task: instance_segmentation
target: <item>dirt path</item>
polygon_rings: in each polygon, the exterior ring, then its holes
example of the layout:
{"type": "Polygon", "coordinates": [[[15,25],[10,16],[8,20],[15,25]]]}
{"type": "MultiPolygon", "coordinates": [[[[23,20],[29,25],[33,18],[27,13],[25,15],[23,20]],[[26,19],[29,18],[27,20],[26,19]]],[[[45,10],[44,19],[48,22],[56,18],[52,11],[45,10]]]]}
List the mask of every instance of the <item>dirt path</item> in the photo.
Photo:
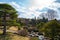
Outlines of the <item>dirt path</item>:
{"type": "Polygon", "coordinates": [[[17,33],[17,31],[11,30],[7,30],[6,32],[17,33]]]}

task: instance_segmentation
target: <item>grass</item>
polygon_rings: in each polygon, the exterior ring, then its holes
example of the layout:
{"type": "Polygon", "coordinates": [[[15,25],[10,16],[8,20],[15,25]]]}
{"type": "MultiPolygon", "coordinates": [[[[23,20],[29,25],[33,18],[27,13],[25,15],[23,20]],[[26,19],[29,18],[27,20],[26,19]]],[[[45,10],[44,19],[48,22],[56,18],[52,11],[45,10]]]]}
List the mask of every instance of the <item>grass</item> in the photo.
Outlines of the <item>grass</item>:
{"type": "Polygon", "coordinates": [[[8,35],[0,35],[0,40],[11,40],[11,37],[8,35]]]}
{"type": "Polygon", "coordinates": [[[4,33],[2,32],[4,31],[0,30],[0,34],[4,33]]]}
{"type": "Polygon", "coordinates": [[[20,36],[15,34],[9,33],[6,35],[0,35],[0,40],[29,40],[29,38],[27,37],[20,36]]]}
{"type": "Polygon", "coordinates": [[[30,40],[39,40],[38,37],[31,37],[30,40]]]}
{"type": "MultiPolygon", "coordinates": [[[[1,35],[3,32],[4,31],[0,30],[0,40],[29,40],[29,38],[27,37],[25,37],[15,34],[9,32],[5,35],[1,35]]],[[[10,30],[16,30],[16,28],[12,27],[11,26],[10,30]]]]}
{"type": "Polygon", "coordinates": [[[32,37],[28,38],[30,37],[25,37],[15,34],[9,32],[5,35],[0,35],[0,40],[38,40],[38,37],[32,37]]]}
{"type": "Polygon", "coordinates": [[[18,35],[14,36],[13,36],[12,40],[29,40],[29,38],[28,37],[16,36],[18,35]]]}
{"type": "MultiPolygon", "coordinates": [[[[7,35],[0,35],[0,40],[38,40],[38,37],[34,37],[28,38],[30,37],[25,37],[15,34],[8,32],[7,35]]],[[[11,27],[10,30],[16,30],[16,28],[11,27]]],[[[0,34],[4,33],[2,32],[4,31],[0,30],[0,34]]]]}

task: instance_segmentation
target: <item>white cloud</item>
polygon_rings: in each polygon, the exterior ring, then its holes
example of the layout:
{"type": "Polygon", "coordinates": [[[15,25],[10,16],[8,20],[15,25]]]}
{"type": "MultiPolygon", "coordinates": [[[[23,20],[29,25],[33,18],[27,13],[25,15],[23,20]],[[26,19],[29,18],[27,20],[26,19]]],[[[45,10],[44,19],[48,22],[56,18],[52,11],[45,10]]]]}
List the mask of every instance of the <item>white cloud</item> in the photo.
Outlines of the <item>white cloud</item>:
{"type": "Polygon", "coordinates": [[[37,17],[41,13],[34,10],[31,10],[30,8],[27,7],[23,7],[18,4],[16,2],[11,2],[9,4],[12,5],[18,12],[20,14],[19,17],[22,17],[22,15],[23,15],[24,18],[34,18],[35,16],[37,17]],[[23,13],[20,13],[20,12],[23,12],[23,13]],[[21,14],[23,14],[21,15],[21,14]]]}
{"type": "Polygon", "coordinates": [[[18,12],[21,11],[22,11],[26,8],[22,7],[20,6],[22,5],[20,5],[15,2],[10,2],[9,4],[13,6],[18,12]]]}
{"type": "Polygon", "coordinates": [[[60,3],[53,2],[57,0],[31,0],[31,2],[30,6],[24,7],[26,6],[22,6],[20,5],[25,5],[19,2],[19,4],[15,2],[10,2],[9,4],[13,6],[18,12],[20,14],[19,17],[23,17],[22,16],[25,18],[34,18],[36,16],[37,17],[42,13],[44,12],[39,12],[35,10],[39,9],[42,10],[43,8],[47,8],[52,9],[58,11],[57,7],[58,9],[60,7],[60,3]],[[21,12],[23,13],[20,13],[21,12]]]}
{"type": "Polygon", "coordinates": [[[53,3],[55,3],[53,2],[57,0],[30,0],[32,1],[31,8],[30,6],[31,10],[33,7],[35,11],[35,8],[43,9],[44,7],[48,7],[53,3]]]}

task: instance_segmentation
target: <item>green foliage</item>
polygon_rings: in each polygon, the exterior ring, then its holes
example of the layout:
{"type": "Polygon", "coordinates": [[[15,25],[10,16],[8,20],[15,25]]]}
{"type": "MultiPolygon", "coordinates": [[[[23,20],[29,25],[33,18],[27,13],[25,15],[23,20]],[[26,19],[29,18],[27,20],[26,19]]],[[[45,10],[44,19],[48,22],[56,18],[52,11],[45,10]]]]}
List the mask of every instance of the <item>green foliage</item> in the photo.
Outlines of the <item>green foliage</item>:
{"type": "MultiPolygon", "coordinates": [[[[6,32],[6,27],[9,28],[9,26],[16,26],[20,26],[20,24],[18,24],[16,20],[17,20],[18,15],[17,12],[11,5],[7,4],[0,4],[0,26],[3,26],[4,24],[4,28],[3,33],[5,36],[6,32]]],[[[19,28],[20,27],[18,27],[18,28],[19,28]]]]}
{"type": "MultiPolygon", "coordinates": [[[[19,23],[21,27],[26,25],[24,24],[26,23],[21,22],[21,19],[19,17],[17,20],[17,23],[19,23]]],[[[23,20],[24,20],[24,19],[23,18],[23,20]]]]}
{"type": "Polygon", "coordinates": [[[38,24],[37,25],[38,28],[42,28],[42,27],[44,24],[44,22],[42,22],[38,24]]]}
{"type": "Polygon", "coordinates": [[[60,34],[58,33],[60,32],[58,32],[60,28],[60,26],[58,22],[56,21],[58,20],[54,20],[47,22],[42,29],[45,34],[45,36],[51,37],[52,38],[60,34]]]}
{"type": "Polygon", "coordinates": [[[30,40],[39,40],[38,37],[31,37],[30,40]]]}
{"type": "Polygon", "coordinates": [[[40,22],[42,23],[37,24],[37,28],[39,29],[39,32],[42,32],[42,29],[45,23],[44,22],[40,22]]]}
{"type": "Polygon", "coordinates": [[[3,26],[3,22],[1,21],[5,21],[3,19],[4,13],[6,13],[6,24],[8,26],[17,26],[21,25],[16,22],[18,16],[17,12],[11,5],[7,4],[0,4],[0,11],[1,9],[0,16],[0,22],[3,26]],[[7,19],[8,16],[10,18],[7,19]]]}
{"type": "Polygon", "coordinates": [[[7,9],[11,10],[11,9],[15,10],[13,7],[8,4],[0,4],[0,9],[7,9]]]}

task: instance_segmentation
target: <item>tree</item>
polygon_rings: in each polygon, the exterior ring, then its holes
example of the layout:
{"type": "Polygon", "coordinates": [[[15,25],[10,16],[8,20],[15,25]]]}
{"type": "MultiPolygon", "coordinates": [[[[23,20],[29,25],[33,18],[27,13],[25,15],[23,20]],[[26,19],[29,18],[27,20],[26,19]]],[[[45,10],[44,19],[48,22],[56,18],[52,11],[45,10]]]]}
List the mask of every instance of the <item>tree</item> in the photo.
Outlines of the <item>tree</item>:
{"type": "Polygon", "coordinates": [[[26,25],[24,24],[26,23],[21,22],[26,19],[21,18],[23,19],[19,18],[17,19],[17,23],[19,23],[21,27],[26,25]]]}
{"type": "Polygon", "coordinates": [[[40,20],[43,20],[41,21],[45,23],[48,22],[48,19],[44,17],[40,20]]]}
{"type": "Polygon", "coordinates": [[[57,11],[56,11],[52,9],[48,9],[47,13],[41,13],[39,17],[39,18],[43,18],[44,17],[49,19],[50,20],[57,19],[55,18],[59,17],[57,11]]]}
{"type": "Polygon", "coordinates": [[[55,10],[49,9],[46,14],[47,18],[50,20],[56,19],[58,16],[57,12],[55,10]]]}
{"type": "Polygon", "coordinates": [[[41,25],[41,28],[44,24],[44,22],[42,22],[37,25],[38,27],[39,29],[41,25]]]}
{"type": "Polygon", "coordinates": [[[42,31],[42,29],[45,23],[44,22],[40,22],[42,23],[37,24],[37,28],[38,28],[41,33],[42,31]]]}
{"type": "Polygon", "coordinates": [[[44,23],[48,22],[48,18],[45,16],[47,16],[46,13],[43,13],[39,15],[39,19],[38,20],[42,22],[46,22],[44,23]]]}
{"type": "Polygon", "coordinates": [[[54,36],[55,38],[58,34],[59,36],[59,30],[60,32],[59,28],[60,30],[60,26],[57,20],[54,20],[50,21],[43,25],[45,26],[42,28],[44,33],[45,33],[45,36],[47,36],[51,38],[53,39],[51,40],[54,40],[54,36]]]}
{"type": "Polygon", "coordinates": [[[31,19],[30,23],[28,23],[32,26],[36,26],[36,19],[31,19]]]}
{"type": "Polygon", "coordinates": [[[17,12],[11,5],[7,4],[0,4],[0,20],[1,18],[0,22],[1,22],[0,26],[4,26],[3,34],[6,34],[6,26],[16,26],[17,22],[16,22],[18,14],[17,13],[17,12]],[[5,19],[5,20],[4,21],[4,19],[5,19]]]}

